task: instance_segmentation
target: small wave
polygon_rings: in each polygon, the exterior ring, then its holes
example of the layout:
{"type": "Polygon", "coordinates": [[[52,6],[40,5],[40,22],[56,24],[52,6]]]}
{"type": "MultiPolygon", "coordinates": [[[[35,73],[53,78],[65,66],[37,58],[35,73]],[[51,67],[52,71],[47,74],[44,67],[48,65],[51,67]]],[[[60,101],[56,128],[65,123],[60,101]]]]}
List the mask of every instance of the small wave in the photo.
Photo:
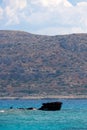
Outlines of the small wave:
{"type": "Polygon", "coordinates": [[[0,113],[4,113],[5,111],[4,110],[0,110],[0,113]]]}

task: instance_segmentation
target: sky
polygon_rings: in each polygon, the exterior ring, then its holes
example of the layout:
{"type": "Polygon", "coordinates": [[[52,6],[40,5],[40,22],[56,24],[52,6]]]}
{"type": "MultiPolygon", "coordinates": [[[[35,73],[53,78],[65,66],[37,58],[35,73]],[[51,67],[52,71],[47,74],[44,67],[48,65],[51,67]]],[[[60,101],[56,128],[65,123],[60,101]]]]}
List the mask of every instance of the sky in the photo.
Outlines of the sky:
{"type": "Polygon", "coordinates": [[[87,33],[87,0],[0,0],[0,30],[17,30],[24,31],[36,34],[47,35],[59,35],[63,34],[80,33],[87,33]]]}

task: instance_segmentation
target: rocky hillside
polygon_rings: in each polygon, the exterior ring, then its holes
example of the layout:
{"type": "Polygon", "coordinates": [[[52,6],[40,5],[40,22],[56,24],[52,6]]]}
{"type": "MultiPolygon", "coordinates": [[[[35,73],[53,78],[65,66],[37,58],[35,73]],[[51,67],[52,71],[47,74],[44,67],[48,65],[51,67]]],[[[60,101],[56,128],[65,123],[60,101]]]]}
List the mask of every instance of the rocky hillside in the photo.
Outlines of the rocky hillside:
{"type": "Polygon", "coordinates": [[[0,34],[0,97],[9,96],[18,96],[16,97],[35,95],[87,95],[87,34],[76,34],[66,35],[50,36],[46,36],[36,35],[24,32],[16,31],[2,31],[1,29],[0,34]]]}

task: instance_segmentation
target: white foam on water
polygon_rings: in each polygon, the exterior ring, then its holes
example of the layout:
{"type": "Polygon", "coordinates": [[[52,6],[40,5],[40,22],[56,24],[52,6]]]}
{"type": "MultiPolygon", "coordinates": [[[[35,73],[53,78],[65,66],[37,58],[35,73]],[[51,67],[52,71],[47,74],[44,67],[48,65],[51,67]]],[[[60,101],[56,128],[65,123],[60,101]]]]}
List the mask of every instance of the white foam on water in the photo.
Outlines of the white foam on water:
{"type": "Polygon", "coordinates": [[[5,111],[4,110],[0,110],[0,113],[4,113],[5,111]]]}

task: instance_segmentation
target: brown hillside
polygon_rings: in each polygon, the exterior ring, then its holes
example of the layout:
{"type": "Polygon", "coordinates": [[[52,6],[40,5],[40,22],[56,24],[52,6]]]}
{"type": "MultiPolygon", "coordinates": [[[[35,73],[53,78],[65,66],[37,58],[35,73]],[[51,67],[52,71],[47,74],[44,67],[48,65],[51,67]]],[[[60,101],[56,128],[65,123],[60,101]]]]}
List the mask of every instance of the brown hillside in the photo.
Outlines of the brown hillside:
{"type": "Polygon", "coordinates": [[[50,36],[46,36],[36,35],[24,32],[16,31],[0,31],[0,97],[5,96],[19,96],[42,95],[71,95],[69,94],[76,95],[87,95],[87,34],[76,34],[66,35],[50,36]]]}

